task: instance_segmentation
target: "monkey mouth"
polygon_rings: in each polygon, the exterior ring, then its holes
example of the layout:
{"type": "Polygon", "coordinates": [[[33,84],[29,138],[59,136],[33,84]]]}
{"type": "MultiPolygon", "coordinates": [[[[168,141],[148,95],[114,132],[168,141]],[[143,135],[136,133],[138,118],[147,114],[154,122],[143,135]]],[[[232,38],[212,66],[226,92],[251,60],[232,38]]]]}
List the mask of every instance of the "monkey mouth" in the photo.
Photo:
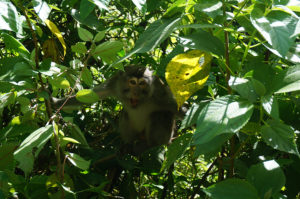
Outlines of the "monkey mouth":
{"type": "Polygon", "coordinates": [[[130,98],[130,103],[132,107],[136,107],[138,104],[138,99],[132,98],[130,98]]]}

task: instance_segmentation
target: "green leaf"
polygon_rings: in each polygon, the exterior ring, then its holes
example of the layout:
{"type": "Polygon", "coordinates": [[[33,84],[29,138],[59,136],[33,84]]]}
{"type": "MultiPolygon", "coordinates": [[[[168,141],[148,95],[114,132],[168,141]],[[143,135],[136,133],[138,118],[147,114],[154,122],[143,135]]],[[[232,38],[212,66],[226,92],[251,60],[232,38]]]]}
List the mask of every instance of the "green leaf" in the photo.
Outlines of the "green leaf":
{"type": "Polygon", "coordinates": [[[257,3],[251,13],[251,17],[250,18],[253,25],[261,34],[274,49],[278,51],[280,55],[284,57],[294,43],[296,36],[297,35],[293,35],[297,26],[298,21],[297,17],[287,12],[280,10],[272,10],[265,15],[265,8],[263,4],[257,3]]]}
{"type": "Polygon", "coordinates": [[[32,4],[36,13],[38,14],[39,18],[43,21],[45,21],[48,17],[51,11],[51,9],[45,1],[39,0],[32,0],[32,4]]]}
{"type": "Polygon", "coordinates": [[[13,4],[9,1],[2,0],[1,2],[0,0],[0,30],[6,30],[13,31],[19,34],[22,34],[23,31],[22,26],[22,20],[17,11],[17,10],[13,4]]]}
{"type": "Polygon", "coordinates": [[[224,44],[216,37],[205,31],[199,30],[197,32],[187,36],[179,37],[179,44],[183,46],[183,47],[187,47],[191,49],[197,49],[206,51],[211,52],[217,55],[222,56],[223,56],[225,51],[224,46],[224,44]]]}
{"type": "Polygon", "coordinates": [[[264,96],[266,92],[266,88],[265,88],[264,84],[263,84],[259,81],[253,78],[251,78],[251,81],[255,91],[259,96],[264,96]]]}
{"type": "MultiPolygon", "coordinates": [[[[83,24],[92,29],[99,30],[101,30],[106,29],[100,21],[95,14],[96,13],[91,12],[85,19],[82,19],[79,11],[75,9],[72,9],[71,14],[73,18],[81,24],[83,24]]],[[[90,2],[92,2],[91,0],[90,2]]]]}
{"type": "Polygon", "coordinates": [[[210,157],[215,156],[220,150],[221,152],[221,148],[224,143],[231,138],[233,134],[231,133],[225,133],[227,134],[222,134],[215,137],[211,140],[205,143],[200,144],[196,145],[196,149],[195,152],[194,157],[197,157],[202,154],[206,156],[206,157],[210,157]]]}
{"type": "Polygon", "coordinates": [[[84,41],[92,41],[93,37],[93,34],[87,30],[83,28],[79,27],[78,30],[78,34],[80,39],[84,41]]]}
{"type": "Polygon", "coordinates": [[[213,18],[214,18],[219,15],[222,15],[222,1],[216,0],[199,0],[195,6],[194,6],[196,11],[197,10],[202,12],[213,18]]]}
{"type": "Polygon", "coordinates": [[[299,65],[300,61],[300,44],[299,42],[295,42],[289,50],[285,56],[283,56],[276,50],[269,45],[270,44],[264,43],[263,45],[273,53],[278,56],[285,59],[290,61],[294,63],[298,63],[299,65]]]}
{"type": "Polygon", "coordinates": [[[231,76],[229,81],[228,83],[231,88],[239,93],[241,96],[242,97],[249,100],[250,102],[254,102],[257,100],[258,96],[255,91],[252,82],[247,79],[236,77],[231,76]]]}
{"type": "Polygon", "coordinates": [[[94,103],[100,100],[99,99],[99,98],[97,94],[93,91],[89,89],[82,89],[84,90],[80,90],[76,95],[76,99],[81,102],[86,103],[94,103]]]}
{"type": "Polygon", "coordinates": [[[222,26],[215,24],[187,24],[185,25],[180,25],[175,28],[179,29],[188,28],[199,29],[201,29],[212,28],[210,29],[215,28],[219,28],[222,26]]]}
{"type": "Polygon", "coordinates": [[[144,14],[146,13],[147,9],[147,5],[146,0],[132,0],[132,1],[140,11],[144,14]]]}
{"type": "Polygon", "coordinates": [[[90,162],[90,160],[88,161],[84,159],[78,155],[74,153],[68,153],[70,152],[66,153],[67,154],[67,158],[70,162],[71,163],[75,166],[83,170],[87,170],[89,168],[91,160],[90,162]]]}
{"type": "Polygon", "coordinates": [[[279,93],[290,92],[300,90],[300,65],[296,65],[296,66],[289,67],[288,69],[283,72],[282,72],[281,76],[277,77],[276,81],[277,85],[275,91],[275,93],[279,93]]]}
{"type": "Polygon", "coordinates": [[[81,77],[84,83],[85,83],[89,86],[92,86],[93,84],[93,79],[92,75],[90,71],[87,67],[84,67],[82,71],[81,77]]]}
{"type": "Polygon", "coordinates": [[[225,180],[213,185],[206,189],[204,189],[204,191],[210,198],[215,199],[259,199],[256,189],[248,182],[244,180],[231,178],[233,179],[229,179],[225,180]]]}
{"type": "Polygon", "coordinates": [[[175,17],[176,18],[168,19],[160,19],[154,22],[141,34],[139,38],[136,42],[135,46],[128,54],[117,61],[112,65],[114,65],[121,62],[136,53],[144,53],[152,50],[157,46],[163,42],[173,31],[178,25],[180,22],[181,18],[175,17]]]}
{"type": "Polygon", "coordinates": [[[247,179],[257,190],[260,197],[266,199],[271,198],[271,196],[279,192],[281,189],[285,184],[285,177],[284,173],[280,167],[280,165],[274,160],[270,160],[251,166],[249,170],[248,169],[247,179]]]}
{"type": "Polygon", "coordinates": [[[94,10],[95,6],[96,5],[91,2],[92,1],[86,0],[81,0],[80,3],[80,16],[82,20],[86,19],[90,13],[94,10]]]}
{"type": "Polygon", "coordinates": [[[101,44],[96,47],[93,53],[93,56],[98,57],[96,56],[100,56],[103,60],[104,61],[108,63],[111,63],[117,59],[117,52],[119,52],[123,47],[123,43],[119,41],[108,41],[101,44]]]}
{"type": "Polygon", "coordinates": [[[292,128],[289,126],[280,122],[280,121],[273,120],[269,120],[266,125],[264,125],[261,129],[261,135],[264,141],[269,145],[275,149],[289,153],[295,154],[299,156],[299,154],[296,143],[295,142],[295,134],[292,128]]]}
{"type": "Polygon", "coordinates": [[[182,129],[193,126],[194,125],[197,123],[197,119],[199,114],[202,109],[207,103],[201,103],[200,105],[196,104],[194,104],[190,107],[181,123],[181,127],[180,128],[182,129]]]}
{"type": "Polygon", "coordinates": [[[193,134],[189,133],[187,133],[175,139],[169,147],[167,152],[166,159],[163,164],[162,170],[167,169],[178,159],[182,156],[187,147],[189,147],[191,139],[193,134]]]}
{"type": "Polygon", "coordinates": [[[54,87],[63,89],[67,89],[71,86],[70,85],[69,81],[65,78],[61,76],[60,76],[58,77],[57,77],[53,79],[49,79],[50,82],[54,87]]]}
{"type": "Polygon", "coordinates": [[[20,54],[23,58],[28,59],[29,59],[30,55],[29,51],[24,47],[22,43],[21,43],[13,37],[5,33],[2,33],[1,35],[3,38],[5,45],[6,49],[8,49],[20,54]]]}
{"type": "Polygon", "coordinates": [[[171,5],[170,5],[164,14],[164,17],[172,17],[177,14],[180,13],[184,12],[185,8],[187,4],[187,1],[185,0],[177,0],[171,5]]]}
{"type": "Polygon", "coordinates": [[[271,115],[274,119],[279,119],[279,111],[277,99],[273,96],[263,96],[261,99],[262,105],[266,112],[271,115]]]}
{"type": "Polygon", "coordinates": [[[48,192],[46,186],[45,186],[47,182],[48,177],[47,175],[39,174],[41,175],[36,175],[31,177],[30,180],[26,186],[26,192],[28,193],[28,197],[33,198],[48,198],[48,192]]]}
{"type": "Polygon", "coordinates": [[[33,70],[32,69],[32,68],[28,63],[24,62],[21,62],[17,63],[14,67],[13,72],[16,76],[25,77],[31,77],[35,74],[33,70]]]}
{"type": "Polygon", "coordinates": [[[105,36],[106,30],[105,31],[101,31],[97,33],[94,39],[94,42],[98,42],[102,40],[105,36]]]}
{"type": "Polygon", "coordinates": [[[108,11],[109,10],[108,7],[107,7],[110,1],[111,0],[89,0],[96,5],[100,10],[103,10],[104,9],[108,11]]]}
{"type": "Polygon", "coordinates": [[[18,147],[18,144],[16,143],[3,143],[0,147],[0,170],[4,171],[5,170],[7,169],[12,170],[14,167],[14,159],[13,154],[14,150],[18,147]]]}
{"type": "Polygon", "coordinates": [[[25,173],[26,175],[32,170],[33,166],[34,157],[37,157],[40,151],[46,143],[51,137],[53,132],[53,128],[52,125],[47,125],[47,126],[39,128],[28,136],[20,145],[18,149],[14,152],[14,158],[20,163],[19,166],[25,173]]]}
{"type": "Polygon", "coordinates": [[[72,137],[73,138],[80,142],[81,145],[85,147],[89,148],[88,142],[87,141],[84,135],[78,126],[73,123],[70,123],[72,124],[67,126],[70,128],[70,133],[72,137]]]}
{"type": "Polygon", "coordinates": [[[282,8],[285,8],[282,6],[285,6],[290,9],[296,12],[300,12],[300,2],[297,0],[287,0],[283,1],[279,0],[275,0],[274,2],[274,6],[282,8]]]}
{"type": "Polygon", "coordinates": [[[196,131],[193,138],[195,145],[206,143],[211,140],[215,137],[222,134],[227,133],[235,133],[243,127],[247,123],[251,116],[253,111],[253,104],[245,100],[240,99],[238,96],[231,95],[227,95],[219,98],[211,102],[204,107],[201,111],[198,117],[196,131]]]}
{"type": "MultiPolygon", "coordinates": [[[[7,106],[11,104],[14,104],[15,102],[15,100],[17,96],[17,92],[9,92],[11,93],[6,93],[0,96],[0,102],[1,100],[0,106],[0,110],[7,106]]],[[[1,115],[1,110],[0,113],[1,115]]]]}
{"type": "Polygon", "coordinates": [[[71,46],[71,50],[76,53],[83,54],[85,54],[87,51],[87,49],[84,42],[80,42],[76,43],[77,44],[71,46]]]}

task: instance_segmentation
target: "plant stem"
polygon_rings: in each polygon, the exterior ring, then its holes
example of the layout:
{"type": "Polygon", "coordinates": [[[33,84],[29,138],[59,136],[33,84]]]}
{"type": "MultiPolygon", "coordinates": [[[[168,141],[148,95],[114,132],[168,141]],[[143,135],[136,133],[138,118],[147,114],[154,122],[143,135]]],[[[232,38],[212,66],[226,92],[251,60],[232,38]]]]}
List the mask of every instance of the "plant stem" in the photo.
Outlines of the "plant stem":
{"type": "MultiPolygon", "coordinates": [[[[32,27],[32,25],[28,16],[27,11],[21,3],[20,6],[23,12],[26,19],[27,25],[28,25],[33,38],[34,45],[35,49],[35,69],[38,70],[39,70],[39,53],[38,42],[36,34],[32,27]]],[[[45,99],[46,113],[47,111],[48,118],[51,118],[52,114],[52,111],[50,101],[49,99],[45,99]]],[[[45,85],[42,80],[42,77],[40,72],[38,72],[38,80],[40,83],[41,87],[43,91],[46,91],[46,89],[45,85]]]]}

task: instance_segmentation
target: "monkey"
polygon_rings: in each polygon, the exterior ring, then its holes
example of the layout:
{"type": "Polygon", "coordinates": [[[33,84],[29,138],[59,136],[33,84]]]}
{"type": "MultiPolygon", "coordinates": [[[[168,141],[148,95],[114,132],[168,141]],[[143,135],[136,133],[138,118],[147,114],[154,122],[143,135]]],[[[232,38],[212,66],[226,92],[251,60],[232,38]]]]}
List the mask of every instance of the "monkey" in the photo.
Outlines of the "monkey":
{"type": "MultiPolygon", "coordinates": [[[[180,115],[176,101],[170,89],[158,76],[154,75],[152,71],[143,66],[137,65],[132,65],[125,67],[124,71],[120,71],[100,85],[94,87],[93,90],[99,97],[99,99],[104,99],[110,97],[116,98],[118,100],[122,103],[123,107],[119,121],[119,132],[124,145],[129,146],[128,153],[135,155],[138,155],[153,147],[162,145],[169,144],[174,133],[175,123],[175,119],[177,115],[180,115]]],[[[77,106],[82,104],[73,95],[64,106],[62,110],[67,109],[73,106],[77,106]]],[[[62,105],[66,99],[59,99],[54,102],[55,106],[62,105]]]]}

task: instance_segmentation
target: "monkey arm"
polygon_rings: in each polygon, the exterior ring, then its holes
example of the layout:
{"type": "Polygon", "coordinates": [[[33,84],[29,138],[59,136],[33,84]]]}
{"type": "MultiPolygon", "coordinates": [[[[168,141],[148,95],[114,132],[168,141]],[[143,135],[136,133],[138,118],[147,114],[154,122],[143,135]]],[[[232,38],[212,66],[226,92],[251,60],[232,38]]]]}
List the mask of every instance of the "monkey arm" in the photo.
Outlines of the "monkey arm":
{"type": "Polygon", "coordinates": [[[61,106],[63,111],[64,110],[66,112],[70,112],[77,109],[85,103],[83,103],[77,100],[75,95],[73,96],[60,99],[56,98],[52,98],[52,107],[55,109],[59,109],[61,106]]]}
{"type": "MultiPolygon", "coordinates": [[[[116,84],[117,84],[119,80],[119,77],[120,76],[116,75],[114,76],[103,83],[95,86],[92,90],[99,96],[99,99],[104,99],[108,97],[116,97],[116,84]]],[[[63,111],[68,112],[79,109],[79,107],[85,104],[86,103],[81,102],[76,99],[76,95],[73,96],[60,99],[54,98],[52,100],[52,107],[55,109],[57,109],[61,107],[63,111]]]]}

